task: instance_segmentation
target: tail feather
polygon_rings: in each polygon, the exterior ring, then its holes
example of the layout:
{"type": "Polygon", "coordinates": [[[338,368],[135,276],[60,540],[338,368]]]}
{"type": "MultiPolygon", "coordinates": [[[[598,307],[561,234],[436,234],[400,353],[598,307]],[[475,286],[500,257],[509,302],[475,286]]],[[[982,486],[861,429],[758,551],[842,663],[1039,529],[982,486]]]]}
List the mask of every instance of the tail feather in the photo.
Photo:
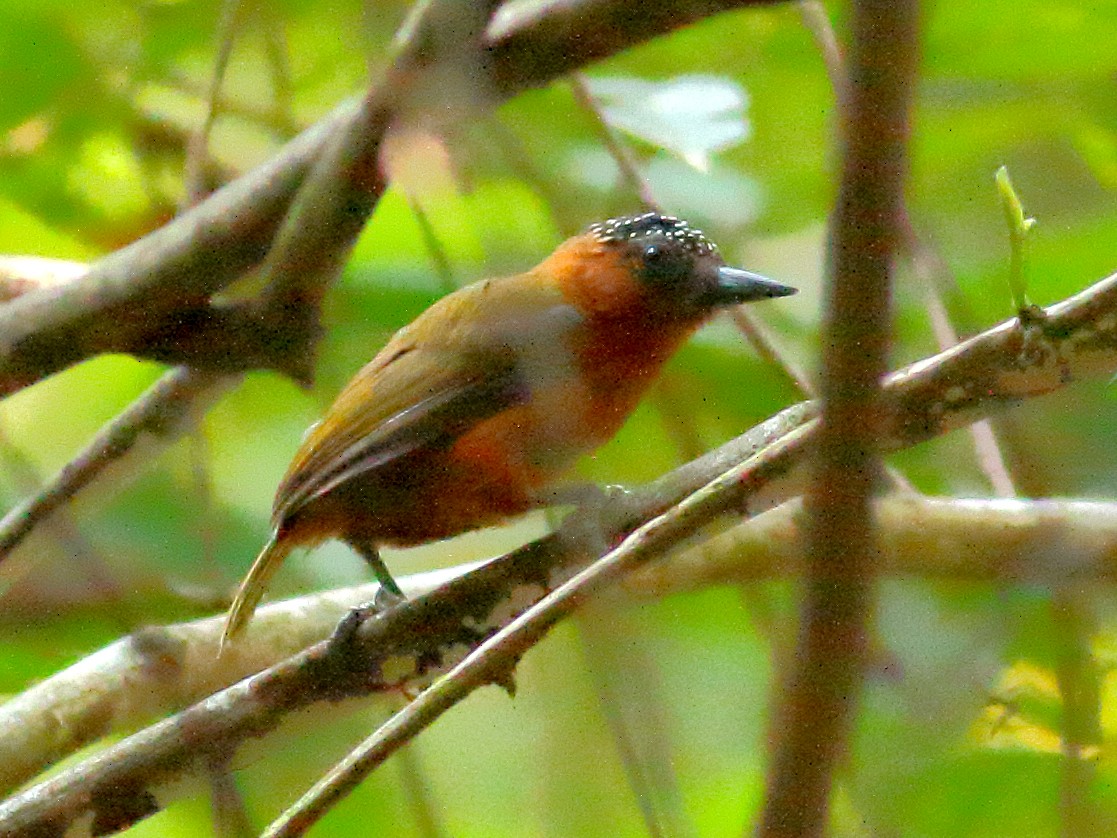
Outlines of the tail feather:
{"type": "Polygon", "coordinates": [[[278,538],[278,533],[274,531],[269,540],[264,546],[241,583],[228,612],[219,646],[219,653],[244,630],[254,613],[266,590],[268,582],[291,551],[292,546],[278,538]]]}

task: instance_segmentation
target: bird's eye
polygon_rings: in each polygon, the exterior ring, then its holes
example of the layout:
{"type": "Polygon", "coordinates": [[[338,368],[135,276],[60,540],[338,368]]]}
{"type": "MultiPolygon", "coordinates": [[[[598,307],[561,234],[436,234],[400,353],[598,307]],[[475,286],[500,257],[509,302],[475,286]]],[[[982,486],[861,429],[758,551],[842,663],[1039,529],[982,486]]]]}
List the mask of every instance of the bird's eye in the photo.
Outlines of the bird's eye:
{"type": "Polygon", "coordinates": [[[658,287],[670,287],[685,279],[690,269],[690,261],[685,253],[665,242],[658,242],[642,247],[640,259],[642,266],[641,274],[645,282],[658,287]]]}

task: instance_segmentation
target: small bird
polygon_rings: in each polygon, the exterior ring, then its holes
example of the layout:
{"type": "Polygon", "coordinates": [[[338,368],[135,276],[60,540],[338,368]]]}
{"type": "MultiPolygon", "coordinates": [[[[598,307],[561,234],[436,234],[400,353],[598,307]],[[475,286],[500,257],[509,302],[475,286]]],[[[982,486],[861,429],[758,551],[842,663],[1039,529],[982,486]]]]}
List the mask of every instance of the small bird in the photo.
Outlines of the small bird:
{"type": "Polygon", "coordinates": [[[519,275],[477,281],[442,298],[400,331],[346,386],[320,422],[310,428],[276,492],[270,537],[240,586],[225,621],[222,646],[245,627],[280,562],[294,549],[335,538],[345,542],[369,563],[385,591],[403,596],[379,555],[381,545],[409,546],[446,538],[558,502],[562,495],[554,486],[580,455],[594,450],[614,436],[674,351],[718,309],[741,303],[795,294],[796,289],[726,265],[712,241],[680,219],[654,212],[600,221],[563,243],[537,267],[519,275]]]}

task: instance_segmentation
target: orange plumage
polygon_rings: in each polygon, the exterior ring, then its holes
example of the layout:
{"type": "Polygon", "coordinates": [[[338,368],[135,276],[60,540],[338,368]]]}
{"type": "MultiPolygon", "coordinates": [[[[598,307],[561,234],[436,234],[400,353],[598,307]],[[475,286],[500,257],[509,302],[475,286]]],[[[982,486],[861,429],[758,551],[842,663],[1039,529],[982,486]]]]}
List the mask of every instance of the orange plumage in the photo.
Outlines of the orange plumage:
{"type": "Polygon", "coordinates": [[[378,555],[380,545],[409,546],[491,525],[549,502],[548,491],[581,454],[594,450],[615,434],[672,353],[716,309],[742,302],[791,294],[795,289],[725,266],[714,245],[679,219],[648,213],[605,221],[562,243],[551,256],[525,274],[476,282],[441,299],[403,329],[347,385],[322,420],[307,435],[279,487],[274,507],[274,532],[241,585],[227,618],[222,642],[236,635],[250,618],[272,574],[290,550],[336,537],[348,543],[370,563],[385,589],[400,592],[378,555]]]}

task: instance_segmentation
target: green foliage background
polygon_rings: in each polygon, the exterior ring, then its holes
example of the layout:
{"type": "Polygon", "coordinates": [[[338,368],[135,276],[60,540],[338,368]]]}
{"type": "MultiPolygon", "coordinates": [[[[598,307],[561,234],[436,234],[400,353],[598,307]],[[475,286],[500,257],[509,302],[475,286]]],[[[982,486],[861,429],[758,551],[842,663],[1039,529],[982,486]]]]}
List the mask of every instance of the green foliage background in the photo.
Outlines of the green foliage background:
{"type": "MultiPolygon", "coordinates": [[[[740,835],[762,796],[773,655],[794,631],[791,586],[770,584],[597,609],[526,656],[515,702],[496,690],[483,691],[438,724],[415,748],[436,818],[455,836],[645,834],[638,799],[610,732],[608,713],[620,712],[636,732],[644,760],[678,784],[653,783],[652,806],[691,819],[677,834],[740,835]]],[[[303,431],[390,334],[445,291],[406,195],[394,189],[384,198],[330,301],[316,384],[307,392],[272,374],[254,374],[206,417],[202,430],[140,473],[119,476],[115,492],[76,505],[77,538],[38,537],[4,578],[0,691],[14,693],[135,627],[216,612],[265,535],[272,492],[303,431]]],[[[1099,835],[1117,829],[1115,641],[1110,592],[1072,589],[1083,625],[1070,634],[1052,616],[1051,591],[912,581],[883,583],[875,655],[856,743],[839,787],[834,822],[837,835],[1049,835],[1059,830],[1059,697],[1053,670],[1068,647],[1085,651],[1097,690],[1098,744],[1090,803],[1099,835]]],[[[1027,252],[1031,298],[1042,304],[1068,296],[1113,269],[1117,244],[1117,8],[1111,4],[927,2],[921,82],[914,119],[909,197],[913,225],[944,261],[948,307],[960,332],[972,332],[1008,317],[1007,235],[991,177],[1005,163],[1029,213],[1039,219],[1027,252]]],[[[0,252],[91,260],[161,224],[182,200],[183,144],[203,116],[221,5],[214,0],[6,0],[0,17],[0,252]]],[[[748,140],[715,154],[707,172],[696,171],[666,149],[632,141],[660,200],[719,240],[728,260],[800,286],[801,296],[762,309],[788,355],[813,368],[827,215],[835,190],[835,104],[822,61],[793,4],[722,15],[591,68],[591,78],[712,74],[747,91],[748,140]]],[[[568,86],[562,83],[527,94],[453,133],[456,190],[418,196],[457,283],[529,267],[566,235],[594,220],[637,208],[568,86]]],[[[214,180],[226,179],[264,159],[287,137],[363,86],[407,8],[402,3],[288,2],[252,5],[237,40],[211,144],[214,180]]],[[[600,482],[641,482],[744,430],[798,397],[723,322],[705,330],[672,364],[662,389],[581,473],[600,482]]],[[[0,498],[5,508],[60,466],[161,372],[155,364],[108,356],[65,372],[0,406],[0,498]]],[[[997,425],[1011,469],[1025,495],[1114,496],[1117,405],[1105,384],[1091,383],[1024,407],[997,425]]],[[[386,706],[363,707],[297,721],[282,737],[241,756],[238,778],[254,820],[262,824],[385,715],[386,706]]],[[[389,766],[335,812],[315,834],[421,834],[398,769],[389,766]]],[[[964,434],[895,457],[895,465],[926,493],[970,496],[990,493],[964,434]]],[[[535,519],[391,558],[398,574],[489,556],[544,531],[535,519]]],[[[926,282],[904,269],[897,291],[895,366],[935,352],[923,293],[926,282]]],[[[276,595],[363,579],[360,562],[333,544],[291,562],[272,592],[276,595]]],[[[135,830],[136,835],[208,835],[209,806],[200,794],[135,830]]],[[[841,37],[844,6],[829,9],[841,37]]]]}

